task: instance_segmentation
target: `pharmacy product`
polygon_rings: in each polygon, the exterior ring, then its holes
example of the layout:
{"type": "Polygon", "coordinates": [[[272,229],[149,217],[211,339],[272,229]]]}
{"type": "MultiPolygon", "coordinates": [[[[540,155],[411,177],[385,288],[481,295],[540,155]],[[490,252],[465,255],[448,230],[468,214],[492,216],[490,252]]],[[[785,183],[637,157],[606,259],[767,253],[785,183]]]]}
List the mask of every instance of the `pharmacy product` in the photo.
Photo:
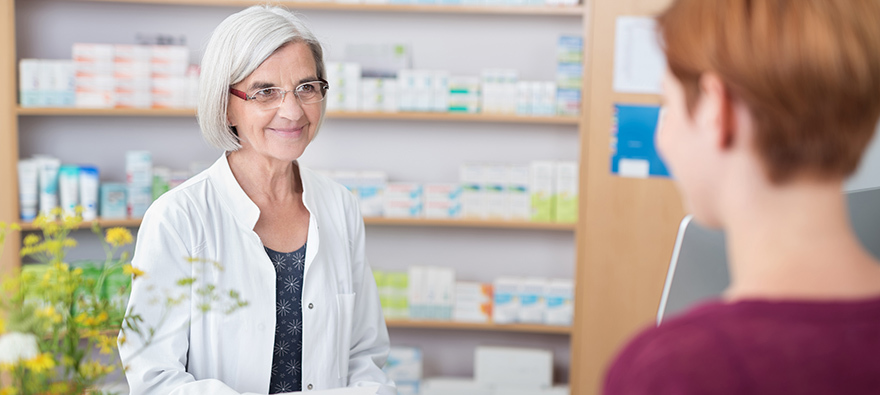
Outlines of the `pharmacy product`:
{"type": "Polygon", "coordinates": [[[164,167],[157,166],[152,169],[152,200],[155,200],[170,189],[171,169],[164,167]]]}
{"type": "Polygon", "coordinates": [[[507,167],[504,165],[486,165],[483,169],[483,174],[484,184],[483,184],[486,208],[485,211],[487,219],[506,219],[510,216],[508,215],[507,174],[507,167]]]}
{"type": "Polygon", "coordinates": [[[554,185],[555,163],[547,161],[535,161],[531,163],[530,184],[532,211],[531,220],[538,222],[551,222],[554,217],[553,211],[554,207],[554,185]]]}
{"type": "Polygon", "coordinates": [[[423,371],[422,367],[423,363],[422,350],[415,347],[404,347],[396,346],[391,348],[383,370],[389,378],[395,382],[399,395],[405,395],[409,394],[418,395],[419,391],[419,386],[422,379],[423,371]]]}
{"type": "Polygon", "coordinates": [[[577,163],[572,161],[556,162],[555,193],[555,221],[563,223],[575,223],[578,219],[578,179],[579,171],[577,163]]]}
{"type": "Polygon", "coordinates": [[[542,389],[551,387],[552,383],[553,359],[553,351],[542,349],[502,347],[478,346],[475,351],[475,378],[478,383],[497,388],[542,389]]]}
{"type": "Polygon", "coordinates": [[[64,165],[59,168],[58,183],[60,203],[62,210],[64,216],[76,216],[76,207],[79,203],[79,167],[74,165],[64,165]]]}
{"type": "Polygon", "coordinates": [[[475,163],[470,163],[461,165],[460,170],[460,180],[462,188],[462,217],[469,218],[483,219],[488,217],[485,190],[485,180],[484,165],[475,163]]]}
{"type": "Polygon", "coordinates": [[[493,290],[494,294],[492,314],[494,323],[503,324],[516,323],[518,319],[520,305],[519,296],[519,288],[522,281],[518,278],[513,278],[503,277],[495,280],[493,284],[493,290]]]}
{"type": "Polygon", "coordinates": [[[40,190],[39,201],[40,213],[51,219],[55,218],[50,212],[58,206],[58,174],[60,167],[60,159],[48,157],[39,157],[39,184],[40,190]]]}
{"type": "Polygon", "coordinates": [[[545,318],[545,323],[549,325],[572,325],[573,320],[574,308],[573,304],[574,298],[574,282],[569,279],[552,279],[548,282],[545,294],[547,308],[545,318]]]}
{"type": "Polygon", "coordinates": [[[127,214],[127,188],[126,184],[118,183],[103,183],[100,187],[100,217],[108,219],[113,218],[115,219],[126,218],[127,214]]]}
{"type": "Polygon", "coordinates": [[[508,218],[512,220],[526,221],[530,219],[531,215],[531,198],[529,189],[530,179],[530,165],[507,165],[506,170],[507,174],[506,178],[507,182],[507,204],[508,218]]]}
{"type": "Polygon", "coordinates": [[[486,283],[458,281],[455,285],[455,306],[453,312],[453,320],[464,322],[473,322],[486,323],[491,321],[492,315],[492,309],[493,289],[492,284],[486,283]]]}
{"type": "Polygon", "coordinates": [[[82,217],[84,221],[91,221],[97,219],[98,215],[99,189],[99,172],[96,166],[79,166],[79,200],[82,207],[82,217]]]}
{"type": "Polygon", "coordinates": [[[40,74],[41,62],[39,59],[21,59],[19,62],[19,102],[21,107],[40,107],[44,105],[40,74]]]}
{"type": "Polygon", "coordinates": [[[426,184],[424,187],[424,200],[425,218],[447,219],[460,218],[462,209],[461,200],[462,189],[461,185],[450,183],[438,183],[434,184],[426,184]]]}
{"type": "Polygon", "coordinates": [[[384,214],[386,217],[399,218],[416,218],[422,216],[422,194],[423,192],[421,184],[413,183],[401,183],[388,183],[384,192],[384,214]]]}
{"type": "Polygon", "coordinates": [[[540,278],[533,278],[524,278],[520,284],[519,289],[519,293],[520,307],[518,311],[518,322],[525,323],[540,324],[544,323],[546,310],[546,303],[545,294],[548,283],[546,279],[540,278]]]}
{"type": "Polygon", "coordinates": [[[23,159],[18,162],[19,197],[20,211],[20,216],[23,221],[32,221],[36,218],[38,210],[39,193],[38,173],[39,175],[39,161],[32,159],[23,159]]]}

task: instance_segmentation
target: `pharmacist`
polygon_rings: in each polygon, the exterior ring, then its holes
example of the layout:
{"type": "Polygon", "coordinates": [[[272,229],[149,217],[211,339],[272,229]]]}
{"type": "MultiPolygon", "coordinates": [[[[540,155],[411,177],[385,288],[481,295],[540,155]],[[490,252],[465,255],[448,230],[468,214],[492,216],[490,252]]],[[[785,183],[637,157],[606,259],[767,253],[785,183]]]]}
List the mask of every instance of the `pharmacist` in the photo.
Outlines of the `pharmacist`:
{"type": "Polygon", "coordinates": [[[133,265],[147,274],[133,282],[128,314],[141,314],[145,326],[158,326],[156,340],[148,345],[141,337],[129,335],[121,342],[120,353],[132,394],[199,394],[278,393],[356,386],[378,386],[380,394],[395,394],[394,384],[381,370],[389,351],[389,339],[371,270],[365,258],[364,225],[355,199],[344,187],[304,167],[297,160],[318,132],[324,114],[327,86],[321,47],[311,32],[294,15],[278,7],[254,6],[228,17],[214,30],[202,61],[198,118],[205,140],[227,151],[210,168],[162,196],[147,211],[138,235],[133,265]],[[198,291],[208,284],[223,292],[236,291],[249,305],[230,314],[217,311],[201,314],[198,291]],[[167,309],[150,301],[181,289],[177,280],[192,276],[197,280],[184,303],[167,309]]]}

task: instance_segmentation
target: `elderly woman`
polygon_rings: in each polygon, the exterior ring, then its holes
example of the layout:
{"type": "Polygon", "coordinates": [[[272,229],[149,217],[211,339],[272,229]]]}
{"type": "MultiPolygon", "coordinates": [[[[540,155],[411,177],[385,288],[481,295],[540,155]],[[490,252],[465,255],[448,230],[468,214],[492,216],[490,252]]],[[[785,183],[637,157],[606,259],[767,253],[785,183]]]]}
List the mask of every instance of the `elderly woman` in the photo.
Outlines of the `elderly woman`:
{"type": "Polygon", "coordinates": [[[619,356],[607,376],[604,394],[880,394],[880,263],[862,248],[849,225],[842,184],[856,168],[874,132],[880,111],[880,4],[878,0],[678,0],[658,18],[668,63],[663,95],[666,110],[657,141],[689,209],[701,224],[725,230],[732,282],[721,301],[711,302],[639,335],[619,356]]]}
{"type": "Polygon", "coordinates": [[[208,169],[156,200],[143,218],[132,263],[147,275],[134,281],[128,312],[141,315],[145,324],[160,326],[152,345],[130,335],[119,348],[133,394],[198,394],[277,393],[355,386],[379,386],[379,393],[395,393],[394,385],[381,370],[389,351],[389,340],[371,270],[365,258],[364,225],[355,199],[344,187],[302,166],[297,160],[318,132],[324,113],[327,86],[321,44],[293,14],[277,7],[255,6],[230,16],[215,29],[203,57],[198,118],[204,137],[210,143],[227,151],[208,169]],[[238,292],[248,305],[230,314],[201,314],[201,292],[208,285],[217,290],[238,292]],[[161,292],[178,289],[177,280],[190,277],[196,279],[186,301],[169,309],[149,302],[161,292]],[[218,262],[217,266],[196,264],[200,262],[218,262]]]}

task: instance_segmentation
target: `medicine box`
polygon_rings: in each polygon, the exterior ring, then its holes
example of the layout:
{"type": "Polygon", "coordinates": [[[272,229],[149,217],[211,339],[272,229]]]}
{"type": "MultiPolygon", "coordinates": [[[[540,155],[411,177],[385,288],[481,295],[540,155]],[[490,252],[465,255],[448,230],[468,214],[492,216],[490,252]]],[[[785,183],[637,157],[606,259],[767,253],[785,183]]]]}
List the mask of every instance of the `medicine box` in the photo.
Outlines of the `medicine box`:
{"type": "Polygon", "coordinates": [[[475,378],[478,383],[498,388],[539,389],[550,388],[552,383],[553,356],[551,350],[523,348],[478,346],[475,351],[475,378]]]}
{"type": "Polygon", "coordinates": [[[497,324],[505,324],[516,323],[519,318],[520,303],[519,298],[521,280],[518,278],[502,277],[497,279],[493,283],[493,291],[494,295],[493,300],[492,314],[493,322],[497,324]]]}
{"type": "Polygon", "coordinates": [[[455,285],[455,306],[453,312],[453,321],[486,323],[491,321],[492,315],[492,309],[493,289],[492,284],[486,283],[458,281],[455,285]]]}
{"type": "Polygon", "coordinates": [[[99,211],[102,218],[108,219],[112,218],[117,219],[122,218],[126,218],[127,214],[127,188],[126,184],[118,183],[104,183],[100,185],[100,200],[99,211]]]}
{"type": "Polygon", "coordinates": [[[551,222],[554,218],[554,199],[555,163],[548,161],[535,161],[531,163],[530,179],[531,205],[531,220],[538,222],[551,222]]]}
{"type": "Polygon", "coordinates": [[[577,163],[572,161],[556,162],[555,183],[555,221],[562,223],[576,223],[578,218],[578,195],[579,169],[577,163]]]}

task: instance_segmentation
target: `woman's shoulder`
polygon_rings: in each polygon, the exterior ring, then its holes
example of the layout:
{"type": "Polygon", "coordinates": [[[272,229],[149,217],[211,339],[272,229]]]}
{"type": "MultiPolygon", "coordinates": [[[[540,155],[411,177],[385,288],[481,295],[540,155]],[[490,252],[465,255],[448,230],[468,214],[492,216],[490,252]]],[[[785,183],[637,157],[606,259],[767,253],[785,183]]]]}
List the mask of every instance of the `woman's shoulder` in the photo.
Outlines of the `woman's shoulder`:
{"type": "Polygon", "coordinates": [[[604,394],[618,394],[667,393],[673,389],[706,390],[723,383],[730,384],[736,381],[730,374],[734,362],[730,354],[728,332],[719,328],[726,323],[725,317],[735,313],[724,304],[712,302],[659,325],[645,329],[627,344],[614,361],[606,377],[604,394]]]}

